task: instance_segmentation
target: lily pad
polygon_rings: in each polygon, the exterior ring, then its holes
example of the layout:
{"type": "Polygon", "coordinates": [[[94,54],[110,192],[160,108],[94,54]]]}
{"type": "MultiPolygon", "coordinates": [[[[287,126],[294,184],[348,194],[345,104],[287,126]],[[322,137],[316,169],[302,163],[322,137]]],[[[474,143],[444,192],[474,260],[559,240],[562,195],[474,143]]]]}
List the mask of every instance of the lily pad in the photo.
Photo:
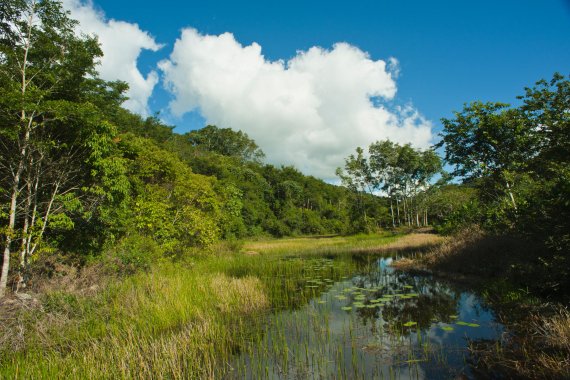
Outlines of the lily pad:
{"type": "Polygon", "coordinates": [[[414,326],[417,325],[417,322],[411,321],[404,323],[403,326],[408,327],[414,326]]]}
{"type": "Polygon", "coordinates": [[[470,323],[462,321],[457,321],[456,324],[458,325],[472,327],[477,328],[475,327],[480,327],[480,325],[475,323],[470,323]]]}
{"type": "Polygon", "coordinates": [[[445,331],[453,331],[454,329],[453,327],[449,326],[442,326],[441,329],[445,331]]]}
{"type": "Polygon", "coordinates": [[[349,311],[353,309],[352,308],[351,306],[344,306],[346,307],[341,307],[341,309],[345,311],[349,311]]]}

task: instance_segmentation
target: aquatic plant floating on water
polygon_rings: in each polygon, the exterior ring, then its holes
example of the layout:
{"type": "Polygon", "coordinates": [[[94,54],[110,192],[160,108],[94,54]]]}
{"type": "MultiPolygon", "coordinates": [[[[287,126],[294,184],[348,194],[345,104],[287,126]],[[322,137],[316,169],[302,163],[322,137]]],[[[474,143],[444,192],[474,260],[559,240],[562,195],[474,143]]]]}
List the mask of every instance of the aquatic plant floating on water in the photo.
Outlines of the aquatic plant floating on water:
{"type": "Polygon", "coordinates": [[[462,321],[457,321],[456,324],[462,326],[475,327],[473,328],[480,327],[480,325],[475,323],[470,323],[462,321]]]}

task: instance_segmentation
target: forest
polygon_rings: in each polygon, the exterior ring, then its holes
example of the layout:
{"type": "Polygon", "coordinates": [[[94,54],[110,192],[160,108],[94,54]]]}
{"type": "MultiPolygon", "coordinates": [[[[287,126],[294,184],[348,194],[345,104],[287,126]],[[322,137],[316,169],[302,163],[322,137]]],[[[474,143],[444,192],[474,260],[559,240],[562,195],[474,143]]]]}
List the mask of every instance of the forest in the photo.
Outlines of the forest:
{"type": "MultiPolygon", "coordinates": [[[[456,249],[471,252],[478,243],[493,241],[511,265],[504,273],[514,289],[525,289],[530,295],[546,301],[568,303],[570,285],[570,77],[557,73],[522,90],[516,105],[473,101],[445,120],[437,143],[429,150],[384,139],[356,149],[337,170],[338,185],[305,175],[293,166],[276,166],[265,162],[263,149],[243,131],[212,125],[185,133],[177,133],[174,126],[163,124],[159,114],[144,118],[123,108],[127,83],[100,80],[96,65],[103,54],[96,38],[76,33],[76,22],[54,1],[7,0],[0,7],[0,246],[3,252],[0,282],[0,299],[34,291],[43,278],[57,278],[59,265],[78,268],[78,278],[96,266],[113,278],[152,275],[157,265],[182,265],[208,255],[222,261],[225,250],[240,249],[244,242],[310,236],[339,236],[400,235],[424,229],[457,240],[468,231],[476,231],[456,249]]],[[[481,256],[474,255],[450,270],[469,271],[469,261],[481,256]]],[[[238,280],[218,279],[224,287],[228,281],[258,281],[237,275],[238,280]]],[[[474,271],[486,266],[481,261],[472,263],[474,271]]],[[[43,305],[47,310],[55,301],[52,295],[43,305]]],[[[3,346],[0,361],[10,358],[3,346]]],[[[10,359],[17,372],[16,357],[10,359]]]]}

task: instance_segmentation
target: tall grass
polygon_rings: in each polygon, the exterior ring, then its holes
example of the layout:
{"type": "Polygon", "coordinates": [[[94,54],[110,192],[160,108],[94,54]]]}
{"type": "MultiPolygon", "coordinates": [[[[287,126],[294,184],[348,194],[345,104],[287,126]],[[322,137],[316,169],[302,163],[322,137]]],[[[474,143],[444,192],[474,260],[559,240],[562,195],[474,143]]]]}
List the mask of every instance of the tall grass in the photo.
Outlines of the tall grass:
{"type": "Polygon", "coordinates": [[[229,358],[248,347],[252,340],[260,340],[259,334],[267,315],[274,310],[298,308],[323,291],[325,287],[305,288],[305,279],[317,271],[334,281],[354,271],[354,262],[348,258],[334,261],[334,265],[316,267],[310,263],[326,253],[350,252],[349,247],[371,247],[395,241],[394,236],[360,236],[351,238],[315,239],[247,243],[243,249],[258,249],[262,254],[254,255],[216,251],[207,255],[201,254],[176,262],[156,262],[150,271],[110,280],[94,294],[77,291],[68,292],[60,290],[45,292],[38,307],[1,315],[0,378],[27,379],[56,379],[60,378],[103,379],[160,378],[200,379],[218,378],[229,369],[229,358]],[[272,249],[261,249],[259,244],[265,244],[272,249]]]}
{"type": "Polygon", "coordinates": [[[110,285],[104,292],[91,299],[62,293],[48,294],[43,301],[43,309],[22,317],[19,323],[10,327],[26,331],[15,352],[5,347],[1,354],[1,378],[151,378],[156,377],[179,378],[212,378],[217,367],[216,358],[231,350],[237,343],[236,326],[247,320],[246,325],[255,326],[255,317],[270,308],[263,283],[255,277],[232,278],[222,273],[201,272],[168,263],[146,274],[138,274],[122,282],[110,285]]]}

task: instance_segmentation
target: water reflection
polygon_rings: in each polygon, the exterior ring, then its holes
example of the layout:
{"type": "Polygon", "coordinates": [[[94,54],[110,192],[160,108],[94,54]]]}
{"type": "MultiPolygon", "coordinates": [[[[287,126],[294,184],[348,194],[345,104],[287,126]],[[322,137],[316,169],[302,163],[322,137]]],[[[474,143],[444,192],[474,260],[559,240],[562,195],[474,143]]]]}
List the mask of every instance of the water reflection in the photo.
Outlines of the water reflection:
{"type": "MultiPolygon", "coordinates": [[[[238,356],[230,363],[227,378],[310,379],[375,379],[385,378],[442,379],[453,378],[461,374],[469,378],[474,376],[468,364],[468,340],[497,339],[504,328],[495,321],[492,311],[486,308],[475,295],[425,276],[414,276],[394,270],[390,266],[393,258],[360,259],[359,270],[349,278],[336,282],[318,275],[307,276],[302,282],[306,284],[297,291],[313,291],[315,295],[305,306],[292,310],[285,310],[268,317],[264,333],[250,344],[247,351],[238,356]]],[[[330,262],[321,265],[333,268],[330,262]]]]}

